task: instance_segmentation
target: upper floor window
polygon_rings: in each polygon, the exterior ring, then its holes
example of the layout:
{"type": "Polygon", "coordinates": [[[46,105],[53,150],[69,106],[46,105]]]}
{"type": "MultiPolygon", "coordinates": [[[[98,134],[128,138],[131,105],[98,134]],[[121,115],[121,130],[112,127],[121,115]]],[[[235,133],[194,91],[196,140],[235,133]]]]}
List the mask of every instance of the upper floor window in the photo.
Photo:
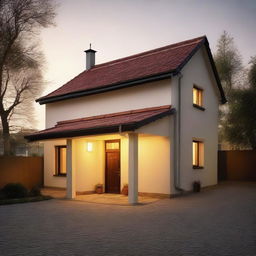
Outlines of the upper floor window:
{"type": "Polygon", "coordinates": [[[196,169],[203,168],[204,164],[204,143],[202,141],[194,140],[193,140],[192,148],[193,150],[192,154],[193,154],[192,158],[193,164],[193,168],[196,169]]]}
{"type": "Polygon", "coordinates": [[[198,108],[202,110],[204,110],[203,105],[203,90],[199,88],[196,86],[194,86],[193,89],[193,106],[198,108]]]}
{"type": "Polygon", "coordinates": [[[55,146],[55,175],[60,176],[65,176],[66,174],[66,146],[62,145],[60,146],[55,146]]]}

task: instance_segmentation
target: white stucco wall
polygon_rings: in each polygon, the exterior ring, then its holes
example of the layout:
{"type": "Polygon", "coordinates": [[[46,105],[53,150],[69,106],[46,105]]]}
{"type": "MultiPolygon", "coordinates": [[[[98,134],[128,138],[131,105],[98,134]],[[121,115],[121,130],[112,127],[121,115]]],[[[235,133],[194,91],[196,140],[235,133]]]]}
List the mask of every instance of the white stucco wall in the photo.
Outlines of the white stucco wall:
{"type": "Polygon", "coordinates": [[[135,131],[136,133],[141,134],[155,135],[162,136],[170,136],[171,131],[172,127],[170,119],[173,117],[167,116],[163,118],[162,118],[150,123],[147,125],[143,126],[135,131]]]}
{"type": "Polygon", "coordinates": [[[113,91],[89,96],[52,103],[46,105],[46,128],[53,127],[57,121],[67,120],[84,117],[105,114],[137,109],[171,104],[171,79],[165,79],[165,80],[154,82],[123,89],[113,91]]]}
{"type": "Polygon", "coordinates": [[[93,143],[93,151],[88,153],[87,148],[87,144],[88,140],[82,139],[74,139],[74,146],[75,156],[74,160],[75,162],[76,182],[76,191],[80,192],[89,191],[95,191],[95,185],[99,183],[104,183],[105,165],[104,142],[95,140],[89,140],[89,142],[93,143]]]}
{"type": "Polygon", "coordinates": [[[62,145],[66,145],[66,140],[55,140],[51,141],[45,141],[44,144],[44,186],[51,187],[66,188],[66,177],[58,177],[54,176],[55,172],[55,146],[62,145]]]}
{"type": "Polygon", "coordinates": [[[156,193],[166,194],[170,194],[170,148],[169,137],[152,136],[148,137],[139,136],[139,163],[138,161],[139,169],[139,192],[156,193]]]}
{"type": "MultiPolygon", "coordinates": [[[[138,188],[139,192],[150,193],[170,194],[171,175],[170,166],[170,142],[169,137],[144,135],[140,134],[138,138],[138,188]]],[[[128,184],[128,140],[125,136],[121,140],[121,189],[124,184],[128,184]]]]}
{"type": "MultiPolygon", "coordinates": [[[[216,83],[209,65],[209,61],[205,54],[204,49],[200,49],[181,71],[183,76],[181,80],[181,162],[180,168],[181,172],[181,187],[186,190],[192,190],[192,181],[200,180],[203,186],[209,186],[217,183],[217,154],[218,132],[217,128],[218,124],[218,106],[219,102],[218,91],[216,83]],[[194,139],[200,139],[204,141],[204,169],[192,169],[192,141],[194,139]],[[205,108],[205,112],[193,107],[192,96],[192,90],[194,84],[203,89],[203,105],[205,108]]],[[[177,106],[177,88],[178,80],[177,78],[173,81],[172,96],[173,96],[172,100],[174,107],[177,106]]]]}
{"type": "MultiPolygon", "coordinates": [[[[81,192],[94,191],[95,185],[99,183],[105,184],[105,159],[104,140],[113,139],[120,139],[120,158],[121,175],[120,178],[120,190],[122,189],[123,185],[128,184],[128,135],[109,135],[85,138],[73,139],[73,166],[75,174],[76,186],[76,191],[81,192]],[[86,148],[86,142],[93,142],[93,152],[88,152],[86,148]]],[[[139,167],[138,165],[139,181],[139,192],[155,193],[170,194],[170,145],[168,137],[162,136],[143,135],[139,135],[138,147],[139,167]]],[[[66,145],[65,139],[60,141],[45,142],[45,149],[47,154],[45,156],[45,178],[44,185],[48,187],[55,187],[66,188],[66,177],[58,177],[54,176],[55,170],[55,153],[54,149],[55,145],[66,145]]]]}

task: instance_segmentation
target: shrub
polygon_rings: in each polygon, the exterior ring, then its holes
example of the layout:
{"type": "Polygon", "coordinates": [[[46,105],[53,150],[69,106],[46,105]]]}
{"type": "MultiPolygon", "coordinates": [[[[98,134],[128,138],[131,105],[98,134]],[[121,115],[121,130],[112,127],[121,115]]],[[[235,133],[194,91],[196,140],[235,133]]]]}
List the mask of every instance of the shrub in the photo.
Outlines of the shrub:
{"type": "Polygon", "coordinates": [[[30,196],[34,197],[39,196],[41,196],[41,191],[40,187],[36,186],[32,188],[30,192],[30,196]]]}
{"type": "Polygon", "coordinates": [[[5,196],[2,190],[0,190],[0,200],[5,199],[5,196]]]}
{"type": "Polygon", "coordinates": [[[4,194],[6,198],[22,198],[27,196],[28,195],[28,191],[22,184],[18,183],[10,183],[6,185],[5,185],[2,191],[4,194]]]}

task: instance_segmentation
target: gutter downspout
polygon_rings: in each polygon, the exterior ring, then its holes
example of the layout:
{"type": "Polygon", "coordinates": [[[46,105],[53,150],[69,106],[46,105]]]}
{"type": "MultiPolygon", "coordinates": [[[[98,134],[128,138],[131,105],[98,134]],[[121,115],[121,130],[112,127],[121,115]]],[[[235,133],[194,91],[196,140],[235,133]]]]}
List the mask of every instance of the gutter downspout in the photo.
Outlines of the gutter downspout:
{"type": "Polygon", "coordinates": [[[174,122],[175,136],[174,143],[175,141],[174,150],[174,158],[175,162],[174,175],[174,185],[175,189],[181,192],[184,191],[180,186],[180,156],[181,152],[180,148],[181,140],[180,132],[181,128],[181,83],[182,75],[180,72],[177,74],[178,78],[178,102],[177,106],[178,108],[174,116],[174,122]]]}
{"type": "Polygon", "coordinates": [[[119,125],[119,134],[121,137],[122,129],[122,125],[119,125]]]}

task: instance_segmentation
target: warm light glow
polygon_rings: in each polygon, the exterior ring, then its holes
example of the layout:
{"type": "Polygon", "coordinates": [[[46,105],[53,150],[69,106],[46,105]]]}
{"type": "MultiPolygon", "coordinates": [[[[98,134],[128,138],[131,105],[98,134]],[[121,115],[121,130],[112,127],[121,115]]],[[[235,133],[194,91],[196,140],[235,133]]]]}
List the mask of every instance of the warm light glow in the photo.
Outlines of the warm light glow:
{"type": "Polygon", "coordinates": [[[193,141],[192,148],[192,163],[194,167],[203,167],[204,163],[204,143],[200,141],[193,141]]]}
{"type": "Polygon", "coordinates": [[[198,150],[198,142],[193,141],[193,166],[198,166],[199,164],[198,159],[198,155],[199,151],[198,150]]]}
{"type": "Polygon", "coordinates": [[[106,149],[110,150],[119,149],[119,142],[107,142],[106,145],[106,149]]]}
{"type": "Polygon", "coordinates": [[[65,175],[66,173],[66,146],[55,146],[55,168],[56,166],[55,174],[58,175],[65,175]]]}
{"type": "Polygon", "coordinates": [[[202,106],[203,105],[202,98],[203,90],[199,89],[195,87],[193,89],[193,104],[195,104],[199,106],[202,106]]]}
{"type": "Polygon", "coordinates": [[[87,142],[87,150],[88,152],[92,152],[93,150],[93,143],[91,142],[87,142]]]}
{"type": "Polygon", "coordinates": [[[60,157],[59,155],[60,159],[60,173],[62,174],[66,174],[66,148],[60,148],[60,157]]]}

